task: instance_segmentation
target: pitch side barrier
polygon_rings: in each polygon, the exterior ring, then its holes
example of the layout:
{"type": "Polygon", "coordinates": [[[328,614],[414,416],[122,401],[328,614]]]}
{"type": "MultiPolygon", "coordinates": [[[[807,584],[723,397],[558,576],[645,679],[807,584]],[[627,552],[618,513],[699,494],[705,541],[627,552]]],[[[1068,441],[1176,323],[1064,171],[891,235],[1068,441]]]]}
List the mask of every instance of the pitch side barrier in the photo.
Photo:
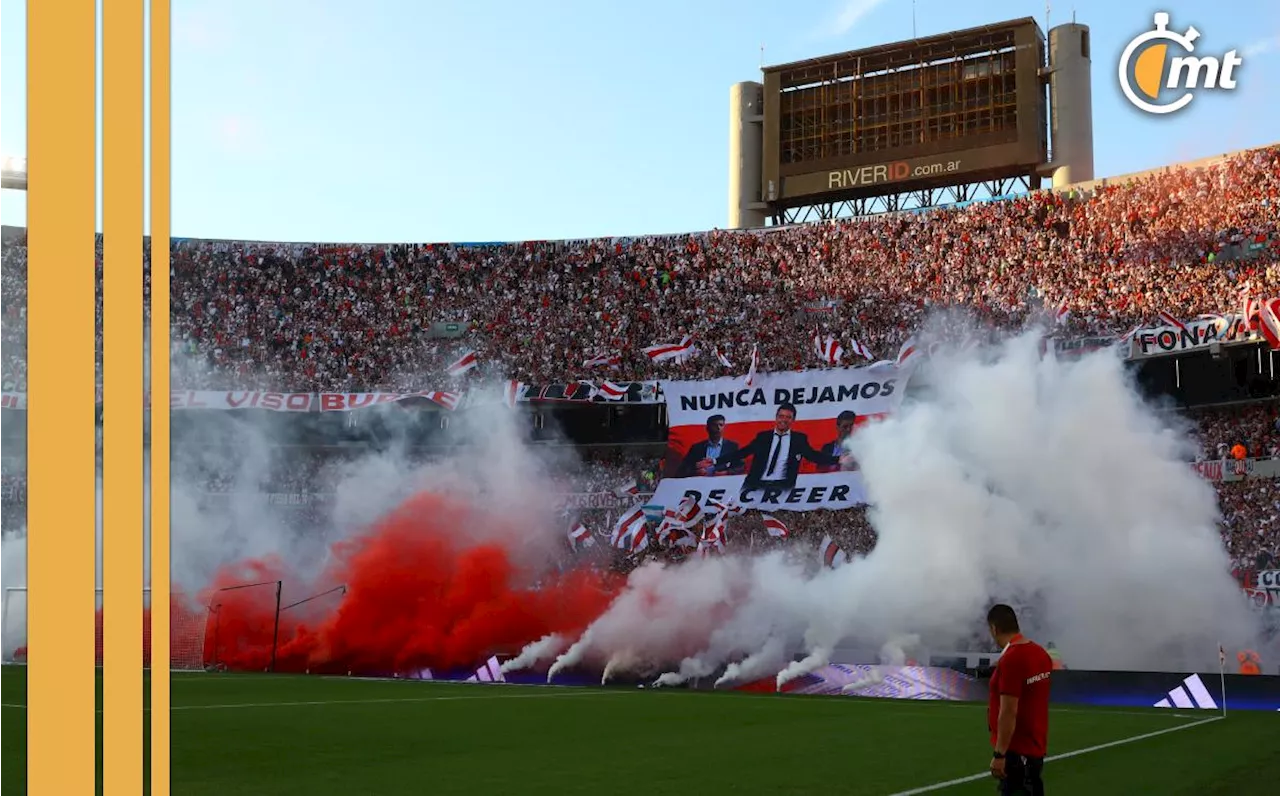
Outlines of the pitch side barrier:
{"type": "MultiPolygon", "coordinates": [[[[1202,712],[1207,715],[1222,711],[1224,683],[1227,710],[1280,711],[1280,676],[1275,673],[1251,676],[1202,672],[1144,672],[1059,670],[1052,673],[1051,699],[1054,704],[1202,712]]],[[[987,700],[990,670],[964,670],[932,666],[890,666],[863,664],[829,664],[783,685],[781,694],[965,702],[982,702],[987,700]]],[[[728,690],[762,694],[779,692],[774,676],[716,688],[717,675],[691,680],[679,687],[694,690],[728,690]]],[[[599,675],[579,670],[558,675],[553,685],[600,687],[599,675]]],[[[652,688],[654,677],[625,674],[610,680],[610,687],[652,688]]],[[[526,671],[506,675],[504,682],[526,684],[546,684],[545,671],[526,671]]],[[[434,679],[477,679],[468,672],[434,679]]]]}
{"type": "MultiPolygon", "coordinates": [[[[1145,672],[1060,670],[1052,672],[1051,700],[1056,705],[1071,705],[1222,712],[1224,682],[1227,710],[1280,711],[1280,676],[1272,666],[1271,673],[1254,676],[1228,674],[1223,678],[1219,672],[1145,672]]],[[[795,694],[945,701],[983,701],[987,699],[990,670],[961,670],[933,667],[832,664],[783,685],[782,693],[795,694]]],[[[734,690],[757,692],[777,692],[776,682],[772,677],[736,686],[734,690]]],[[[690,688],[714,689],[714,677],[689,683],[690,688]]]]}

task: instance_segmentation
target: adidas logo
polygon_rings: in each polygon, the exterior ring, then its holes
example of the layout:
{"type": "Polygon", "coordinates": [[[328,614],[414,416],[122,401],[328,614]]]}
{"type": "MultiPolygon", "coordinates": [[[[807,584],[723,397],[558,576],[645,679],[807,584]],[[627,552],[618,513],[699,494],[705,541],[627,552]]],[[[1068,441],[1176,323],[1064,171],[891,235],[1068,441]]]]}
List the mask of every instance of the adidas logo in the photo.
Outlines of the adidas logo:
{"type": "Polygon", "coordinates": [[[1155,703],[1154,708],[1207,709],[1217,709],[1218,706],[1197,674],[1193,674],[1184,679],[1183,683],[1169,692],[1167,697],[1155,703]]]}
{"type": "Polygon", "coordinates": [[[506,682],[501,670],[497,656],[492,656],[485,665],[475,671],[477,672],[465,681],[467,682],[506,682]]]}

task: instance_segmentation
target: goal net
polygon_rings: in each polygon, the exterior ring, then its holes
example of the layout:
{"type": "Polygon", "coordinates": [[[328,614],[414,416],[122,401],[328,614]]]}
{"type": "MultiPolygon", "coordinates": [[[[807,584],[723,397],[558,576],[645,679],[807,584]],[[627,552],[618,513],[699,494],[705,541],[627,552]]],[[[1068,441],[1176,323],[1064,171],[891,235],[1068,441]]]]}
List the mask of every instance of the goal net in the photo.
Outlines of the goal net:
{"type": "MultiPolygon", "coordinates": [[[[188,605],[183,599],[170,596],[170,670],[198,670],[204,668],[208,610],[188,605]]],[[[27,652],[26,618],[27,614],[27,587],[4,587],[1,615],[3,631],[3,657],[5,662],[26,662],[27,652]]],[[[143,588],[143,665],[149,668],[151,664],[151,588],[143,588]]],[[[101,665],[103,656],[103,589],[99,588],[95,590],[95,655],[97,665],[101,665]]]]}

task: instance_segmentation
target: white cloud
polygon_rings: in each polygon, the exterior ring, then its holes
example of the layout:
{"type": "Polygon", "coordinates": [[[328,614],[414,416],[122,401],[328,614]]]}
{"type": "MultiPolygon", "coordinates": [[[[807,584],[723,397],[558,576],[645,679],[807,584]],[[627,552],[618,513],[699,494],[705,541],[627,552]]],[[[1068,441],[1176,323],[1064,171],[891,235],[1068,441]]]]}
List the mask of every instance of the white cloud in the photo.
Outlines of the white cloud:
{"type": "Polygon", "coordinates": [[[1246,57],[1255,57],[1275,50],[1280,49],[1280,35],[1274,35],[1274,36],[1256,41],[1245,46],[1242,51],[1242,55],[1246,57]]]}
{"type": "Polygon", "coordinates": [[[848,33],[865,17],[878,7],[883,4],[884,0],[846,0],[835,15],[831,22],[822,29],[822,33],[831,36],[841,36],[848,33]]]}

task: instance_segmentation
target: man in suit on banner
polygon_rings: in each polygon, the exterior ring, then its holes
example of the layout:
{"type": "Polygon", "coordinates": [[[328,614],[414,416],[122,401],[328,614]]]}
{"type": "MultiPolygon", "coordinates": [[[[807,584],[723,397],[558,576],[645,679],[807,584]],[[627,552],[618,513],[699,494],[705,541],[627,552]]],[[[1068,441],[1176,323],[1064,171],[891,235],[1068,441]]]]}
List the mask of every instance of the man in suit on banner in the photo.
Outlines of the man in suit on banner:
{"type": "Polygon", "coordinates": [[[859,469],[856,461],[852,459],[848,444],[857,420],[857,414],[849,409],[840,412],[836,420],[836,438],[822,447],[822,453],[835,456],[841,460],[838,465],[829,467],[819,468],[819,472],[855,471],[859,469]]]}
{"type": "Polygon", "coordinates": [[[676,477],[710,476],[716,475],[715,466],[723,458],[737,453],[740,447],[736,442],[724,438],[725,416],[717,414],[708,418],[706,423],[707,439],[692,445],[678,468],[676,477]]]}
{"type": "Polygon", "coordinates": [[[731,456],[722,456],[715,466],[717,472],[726,471],[750,457],[752,461],[742,489],[759,489],[768,488],[789,489],[795,486],[802,459],[822,467],[838,466],[842,461],[840,457],[814,449],[804,433],[791,430],[796,416],[796,407],[786,402],[776,410],[774,430],[761,432],[748,444],[731,456]]]}

